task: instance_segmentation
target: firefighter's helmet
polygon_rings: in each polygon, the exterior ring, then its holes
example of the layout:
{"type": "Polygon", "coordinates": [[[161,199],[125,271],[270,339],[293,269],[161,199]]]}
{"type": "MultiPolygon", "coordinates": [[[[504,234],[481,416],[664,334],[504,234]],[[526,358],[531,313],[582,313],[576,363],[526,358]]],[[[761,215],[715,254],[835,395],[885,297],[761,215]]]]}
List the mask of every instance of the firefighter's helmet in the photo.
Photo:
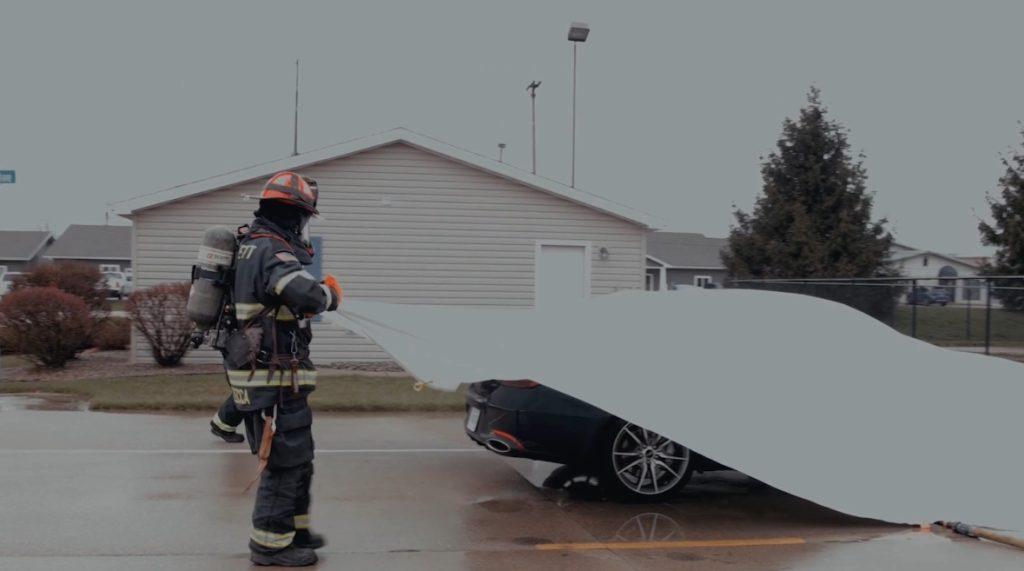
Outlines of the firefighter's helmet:
{"type": "Polygon", "coordinates": [[[318,186],[316,181],[301,176],[293,172],[285,171],[273,175],[264,186],[259,196],[260,200],[273,200],[296,206],[308,211],[314,215],[318,214],[317,206],[318,194],[318,186]]]}

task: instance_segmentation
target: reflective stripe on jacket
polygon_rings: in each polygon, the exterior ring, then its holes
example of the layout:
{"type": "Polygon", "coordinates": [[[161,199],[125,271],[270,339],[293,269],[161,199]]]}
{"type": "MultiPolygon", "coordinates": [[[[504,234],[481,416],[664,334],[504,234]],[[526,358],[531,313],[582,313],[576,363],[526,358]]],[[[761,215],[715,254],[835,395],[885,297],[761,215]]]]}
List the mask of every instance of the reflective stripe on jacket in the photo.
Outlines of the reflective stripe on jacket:
{"type": "Polygon", "coordinates": [[[312,391],[316,382],[316,371],[309,357],[309,345],[313,337],[307,317],[337,308],[338,302],[330,291],[303,267],[312,262],[312,253],[305,249],[298,237],[261,218],[257,218],[252,224],[248,235],[242,238],[238,249],[233,292],[235,313],[240,327],[255,325],[263,330],[260,355],[257,361],[255,375],[250,367],[227,371],[228,380],[234,390],[236,403],[243,409],[254,409],[271,406],[280,386],[291,386],[292,375],[289,369],[293,358],[298,361],[297,383],[301,391],[312,391]],[[278,367],[286,370],[271,376],[267,370],[276,350],[278,367]]]}

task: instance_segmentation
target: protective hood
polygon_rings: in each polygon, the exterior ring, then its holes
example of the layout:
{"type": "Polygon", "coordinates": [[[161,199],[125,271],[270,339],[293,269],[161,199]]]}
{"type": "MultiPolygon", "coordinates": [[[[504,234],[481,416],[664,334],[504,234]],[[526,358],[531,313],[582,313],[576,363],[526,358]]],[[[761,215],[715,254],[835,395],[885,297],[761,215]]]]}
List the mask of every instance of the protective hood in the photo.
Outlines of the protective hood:
{"type": "Polygon", "coordinates": [[[250,234],[255,233],[270,233],[281,237],[291,246],[294,254],[300,263],[304,265],[308,265],[312,263],[315,252],[310,245],[305,242],[299,234],[286,230],[268,219],[261,217],[257,217],[250,226],[250,234]]]}

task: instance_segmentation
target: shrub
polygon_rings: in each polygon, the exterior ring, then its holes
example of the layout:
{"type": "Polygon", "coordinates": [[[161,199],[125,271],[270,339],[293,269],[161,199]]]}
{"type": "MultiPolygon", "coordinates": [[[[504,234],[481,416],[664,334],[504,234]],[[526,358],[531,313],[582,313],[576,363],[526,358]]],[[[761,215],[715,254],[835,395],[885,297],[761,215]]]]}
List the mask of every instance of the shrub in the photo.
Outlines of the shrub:
{"type": "Polygon", "coordinates": [[[101,350],[116,350],[125,349],[130,345],[131,329],[131,320],[123,318],[113,318],[102,321],[98,325],[93,333],[92,340],[95,347],[101,350]]]}
{"type": "Polygon", "coordinates": [[[4,336],[4,346],[23,354],[36,364],[56,368],[61,367],[85,347],[92,331],[94,322],[90,309],[81,298],[53,287],[29,287],[10,292],[0,300],[0,329],[4,336]]]}
{"type": "Polygon", "coordinates": [[[90,309],[97,310],[107,308],[107,296],[106,279],[95,265],[78,262],[57,262],[38,265],[29,272],[14,279],[11,285],[12,291],[34,287],[54,287],[82,299],[90,309]]]}
{"type": "Polygon", "coordinates": [[[187,317],[186,306],[190,285],[186,283],[165,283],[131,294],[125,305],[135,327],[150,344],[153,357],[160,366],[177,366],[188,350],[193,324],[187,317]]]}

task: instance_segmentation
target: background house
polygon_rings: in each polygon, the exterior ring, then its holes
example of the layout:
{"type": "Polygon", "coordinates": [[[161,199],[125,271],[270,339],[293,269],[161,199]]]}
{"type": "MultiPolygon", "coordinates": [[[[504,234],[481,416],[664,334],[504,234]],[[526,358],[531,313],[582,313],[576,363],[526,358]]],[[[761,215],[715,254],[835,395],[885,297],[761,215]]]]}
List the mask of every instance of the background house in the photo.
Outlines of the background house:
{"type": "Polygon", "coordinates": [[[919,249],[894,242],[889,259],[898,270],[900,275],[904,277],[922,279],[919,285],[927,287],[945,286],[950,295],[953,303],[978,302],[984,303],[986,299],[986,292],[983,279],[969,279],[979,276],[981,269],[988,259],[984,257],[962,257],[919,249]]]}
{"type": "Polygon", "coordinates": [[[48,231],[6,231],[0,231],[0,276],[7,272],[22,272],[39,262],[44,251],[53,241],[52,234],[48,231]]]}
{"type": "Polygon", "coordinates": [[[125,271],[130,274],[132,265],[131,254],[131,226],[89,225],[71,224],[43,255],[46,259],[54,261],[74,261],[98,265],[101,271],[125,271]]]}
{"type": "Polygon", "coordinates": [[[645,289],[657,291],[670,290],[682,285],[703,287],[708,284],[723,284],[727,275],[727,271],[720,258],[721,251],[727,247],[728,240],[724,238],[712,238],[696,233],[652,232],[647,235],[646,269],[645,289]]]}
{"type": "MultiPolygon", "coordinates": [[[[164,282],[187,280],[205,229],[212,225],[236,226],[250,221],[257,202],[244,200],[243,195],[256,195],[271,173],[292,169],[319,181],[321,220],[314,219],[310,230],[320,249],[312,273],[333,273],[341,280],[346,297],[402,303],[492,307],[525,307],[577,297],[643,287],[645,238],[654,223],[648,216],[608,200],[401,128],[391,131],[155,193],[123,204],[122,214],[133,221],[133,259],[136,289],[164,282]]],[[[378,360],[390,358],[370,341],[320,323],[315,325],[314,353],[320,362],[378,360]]],[[[210,350],[193,353],[192,361],[218,359],[210,350]]],[[[141,339],[133,340],[135,358],[147,358],[141,339]]]]}

